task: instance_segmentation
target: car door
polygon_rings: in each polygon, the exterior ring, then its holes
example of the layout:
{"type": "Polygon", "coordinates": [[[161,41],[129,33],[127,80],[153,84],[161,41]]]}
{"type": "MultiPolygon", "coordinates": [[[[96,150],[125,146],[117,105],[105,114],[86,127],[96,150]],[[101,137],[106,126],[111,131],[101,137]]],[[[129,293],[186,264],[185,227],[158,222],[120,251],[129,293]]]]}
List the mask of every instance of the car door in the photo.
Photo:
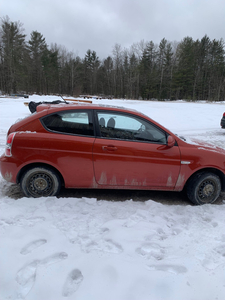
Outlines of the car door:
{"type": "Polygon", "coordinates": [[[96,119],[99,125],[100,136],[94,141],[93,152],[93,159],[95,179],[99,185],[108,186],[130,187],[150,188],[172,190],[176,183],[179,174],[180,166],[180,152],[178,146],[168,147],[166,143],[167,141],[167,135],[163,130],[147,120],[131,114],[109,111],[96,111],[96,119]]]}

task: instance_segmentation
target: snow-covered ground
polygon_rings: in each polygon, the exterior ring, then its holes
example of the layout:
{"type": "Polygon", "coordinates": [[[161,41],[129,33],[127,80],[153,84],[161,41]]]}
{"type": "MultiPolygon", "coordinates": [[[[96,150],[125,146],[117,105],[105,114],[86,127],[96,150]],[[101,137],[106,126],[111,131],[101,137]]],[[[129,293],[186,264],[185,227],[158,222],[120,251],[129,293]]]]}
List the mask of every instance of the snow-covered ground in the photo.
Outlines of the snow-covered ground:
{"type": "MultiPolygon", "coordinates": [[[[0,300],[10,299],[45,300],[77,299],[82,300],[225,300],[225,200],[218,204],[199,206],[177,204],[167,205],[150,200],[137,202],[129,198],[125,201],[117,201],[116,197],[108,201],[84,197],[57,198],[53,197],[36,199],[20,198],[16,200],[10,193],[12,186],[0,177],[0,300]]],[[[141,111],[176,133],[189,139],[194,138],[225,148],[225,131],[220,128],[220,120],[225,109],[225,103],[154,102],[114,100],[93,100],[101,103],[127,107],[141,111]]],[[[23,104],[27,99],[12,99],[0,98],[0,153],[4,152],[6,133],[12,123],[30,114],[28,108],[23,104]]],[[[31,96],[29,100],[40,101],[61,99],[53,96],[44,97],[31,96]]]]}

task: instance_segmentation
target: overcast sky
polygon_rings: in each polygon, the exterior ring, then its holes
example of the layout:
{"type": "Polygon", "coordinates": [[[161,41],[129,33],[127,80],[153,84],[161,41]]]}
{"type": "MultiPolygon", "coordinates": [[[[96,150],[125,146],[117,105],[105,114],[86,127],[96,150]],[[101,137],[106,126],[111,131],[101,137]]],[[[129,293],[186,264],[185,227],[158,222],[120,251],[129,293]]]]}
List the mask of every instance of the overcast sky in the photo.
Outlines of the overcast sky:
{"type": "Polygon", "coordinates": [[[24,24],[25,33],[29,39],[32,31],[38,31],[45,37],[46,41],[49,46],[53,43],[64,46],[68,51],[72,51],[76,54],[83,58],[88,49],[94,50],[100,58],[107,58],[108,55],[112,55],[112,50],[115,44],[120,44],[122,48],[129,48],[133,43],[138,43],[142,40],[147,41],[152,41],[157,44],[164,38],[170,41],[180,41],[187,36],[191,37],[195,40],[200,39],[205,35],[208,35],[210,39],[225,39],[225,0],[0,0],[0,17],[8,16],[12,22],[19,21],[24,24]]]}

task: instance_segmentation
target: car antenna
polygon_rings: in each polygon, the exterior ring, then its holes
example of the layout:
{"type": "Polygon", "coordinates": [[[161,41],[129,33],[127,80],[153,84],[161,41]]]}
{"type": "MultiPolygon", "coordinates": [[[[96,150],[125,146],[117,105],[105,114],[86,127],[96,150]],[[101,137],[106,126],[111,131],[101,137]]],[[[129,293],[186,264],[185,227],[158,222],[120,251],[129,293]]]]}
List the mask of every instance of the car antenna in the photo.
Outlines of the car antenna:
{"type": "Polygon", "coordinates": [[[60,96],[67,105],[69,103],[64,99],[62,95],[60,95],[60,96]]]}

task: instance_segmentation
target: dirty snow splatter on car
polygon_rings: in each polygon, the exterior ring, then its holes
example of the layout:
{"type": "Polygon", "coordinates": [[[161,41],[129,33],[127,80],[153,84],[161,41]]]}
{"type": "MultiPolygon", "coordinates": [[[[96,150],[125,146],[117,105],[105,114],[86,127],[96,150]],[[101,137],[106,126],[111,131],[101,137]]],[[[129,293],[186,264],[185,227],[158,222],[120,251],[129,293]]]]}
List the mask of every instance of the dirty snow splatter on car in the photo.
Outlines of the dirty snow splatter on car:
{"type": "MultiPolygon", "coordinates": [[[[54,197],[34,199],[24,198],[17,186],[11,185],[0,178],[0,280],[1,284],[0,299],[29,299],[36,300],[45,299],[52,300],[69,299],[128,300],[163,299],[201,300],[212,299],[223,300],[225,292],[224,274],[225,260],[225,238],[224,227],[225,203],[223,194],[214,205],[194,206],[180,194],[155,192],[143,192],[138,194],[134,192],[97,191],[74,191],[62,192],[59,198],[54,197]]],[[[220,120],[224,110],[224,103],[157,102],[114,100],[92,100],[101,103],[132,108],[143,112],[175,133],[193,141],[199,140],[225,149],[225,130],[220,128],[220,120]]],[[[0,98],[0,153],[4,152],[7,130],[16,120],[30,114],[28,108],[23,105],[24,99],[8,99],[0,98]]],[[[56,97],[48,97],[30,96],[31,101],[47,101],[56,100],[56,97]]]]}

